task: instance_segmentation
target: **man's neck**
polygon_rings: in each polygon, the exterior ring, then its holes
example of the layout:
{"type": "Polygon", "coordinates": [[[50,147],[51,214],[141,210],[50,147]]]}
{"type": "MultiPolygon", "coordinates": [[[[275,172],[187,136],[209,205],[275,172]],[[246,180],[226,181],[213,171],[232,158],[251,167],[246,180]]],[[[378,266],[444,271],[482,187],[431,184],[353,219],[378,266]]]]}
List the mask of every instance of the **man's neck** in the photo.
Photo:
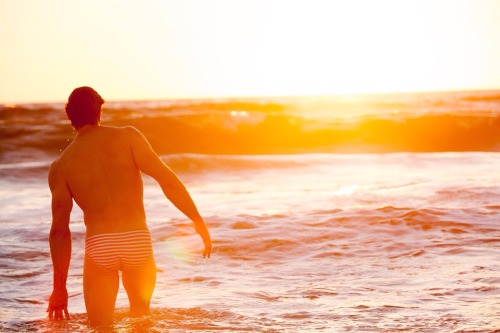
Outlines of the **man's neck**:
{"type": "Polygon", "coordinates": [[[100,124],[95,124],[97,125],[85,125],[81,127],[76,130],[76,135],[83,135],[85,134],[93,131],[99,127],[100,127],[100,124]]]}

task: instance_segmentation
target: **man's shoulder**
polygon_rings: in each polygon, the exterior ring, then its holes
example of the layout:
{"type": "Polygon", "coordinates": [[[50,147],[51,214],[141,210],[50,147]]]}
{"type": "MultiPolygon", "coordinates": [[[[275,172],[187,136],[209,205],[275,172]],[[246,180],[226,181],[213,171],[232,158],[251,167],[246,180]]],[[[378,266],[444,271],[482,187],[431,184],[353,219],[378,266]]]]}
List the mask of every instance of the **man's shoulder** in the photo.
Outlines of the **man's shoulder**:
{"type": "Polygon", "coordinates": [[[50,165],[48,175],[48,180],[50,186],[54,183],[55,179],[60,178],[62,174],[62,170],[64,161],[60,155],[58,158],[53,161],[50,165]]]}
{"type": "Polygon", "coordinates": [[[126,135],[133,135],[141,132],[134,127],[132,126],[119,126],[121,127],[115,126],[102,126],[102,128],[114,134],[122,133],[126,135]]]}
{"type": "Polygon", "coordinates": [[[50,165],[49,170],[49,176],[57,174],[61,174],[64,173],[66,166],[68,158],[66,155],[67,155],[67,151],[63,151],[60,156],[55,159],[50,165]]]}
{"type": "Polygon", "coordinates": [[[60,157],[59,157],[56,159],[50,164],[49,169],[49,174],[52,173],[56,171],[60,163],[60,157]]]}
{"type": "Polygon", "coordinates": [[[103,129],[119,131],[125,131],[133,129],[134,130],[138,130],[134,127],[129,125],[125,126],[113,126],[105,125],[107,126],[101,125],[100,128],[103,129]]]}
{"type": "Polygon", "coordinates": [[[50,165],[49,170],[50,171],[56,171],[61,168],[62,164],[64,164],[65,155],[66,150],[64,150],[55,160],[54,159],[50,165]]]}
{"type": "Polygon", "coordinates": [[[136,128],[132,126],[123,126],[125,127],[120,127],[120,130],[123,131],[130,142],[137,142],[138,138],[140,140],[143,136],[142,132],[140,131],[136,128]]]}
{"type": "Polygon", "coordinates": [[[115,127],[110,126],[102,128],[107,132],[103,138],[111,138],[117,142],[122,145],[136,145],[143,135],[139,130],[132,126],[115,127]]]}
{"type": "Polygon", "coordinates": [[[71,152],[72,148],[72,144],[69,145],[69,146],[64,149],[56,159],[52,161],[50,165],[49,172],[56,171],[57,171],[64,167],[65,162],[67,159],[67,155],[72,153],[71,152]]]}

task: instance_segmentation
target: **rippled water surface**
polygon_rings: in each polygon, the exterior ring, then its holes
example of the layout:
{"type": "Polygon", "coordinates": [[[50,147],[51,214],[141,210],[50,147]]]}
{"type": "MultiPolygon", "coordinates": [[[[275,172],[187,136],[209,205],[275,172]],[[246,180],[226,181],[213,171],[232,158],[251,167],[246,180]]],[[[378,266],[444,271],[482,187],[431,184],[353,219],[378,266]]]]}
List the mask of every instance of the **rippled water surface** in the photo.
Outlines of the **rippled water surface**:
{"type": "Polygon", "coordinates": [[[128,305],[123,287],[118,295],[116,324],[111,328],[91,330],[87,325],[82,292],[82,263],[84,243],[84,228],[81,213],[76,207],[72,216],[73,255],[68,282],[72,320],[54,324],[45,319],[45,310],[52,283],[51,267],[47,238],[50,222],[50,197],[44,177],[46,164],[17,166],[28,176],[20,177],[4,166],[0,189],[1,218],[0,231],[0,330],[18,332],[90,332],[95,331],[134,332],[187,332],[491,332],[500,329],[500,153],[399,153],[345,155],[321,154],[247,156],[169,155],[164,157],[185,182],[210,227],[214,241],[214,253],[210,260],[201,259],[201,243],[188,221],[167,202],[158,186],[150,178],[145,178],[145,201],[158,267],[158,275],[151,315],[140,319],[127,317],[128,305]]]}

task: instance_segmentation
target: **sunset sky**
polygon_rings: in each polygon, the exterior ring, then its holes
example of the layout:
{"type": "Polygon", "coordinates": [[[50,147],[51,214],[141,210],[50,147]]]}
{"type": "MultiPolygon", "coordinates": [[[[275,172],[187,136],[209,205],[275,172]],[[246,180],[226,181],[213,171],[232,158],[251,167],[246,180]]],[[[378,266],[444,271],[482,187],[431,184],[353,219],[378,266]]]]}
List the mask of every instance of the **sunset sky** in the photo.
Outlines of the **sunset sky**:
{"type": "Polygon", "coordinates": [[[0,0],[0,103],[64,101],[74,87],[85,85],[93,86],[106,100],[122,100],[213,97],[310,95],[413,91],[480,89],[500,89],[500,0],[354,0],[348,1],[322,0],[181,0],[87,0],[83,1],[55,0],[0,0]]]}

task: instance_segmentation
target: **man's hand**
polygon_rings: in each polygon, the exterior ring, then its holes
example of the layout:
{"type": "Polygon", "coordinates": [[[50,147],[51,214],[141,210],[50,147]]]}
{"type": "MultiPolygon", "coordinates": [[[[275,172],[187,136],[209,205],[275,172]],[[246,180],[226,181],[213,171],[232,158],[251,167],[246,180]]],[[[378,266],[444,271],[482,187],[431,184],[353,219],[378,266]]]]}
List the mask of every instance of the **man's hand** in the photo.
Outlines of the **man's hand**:
{"type": "Polygon", "coordinates": [[[51,296],[50,295],[49,304],[47,310],[49,314],[49,319],[61,320],[65,318],[70,320],[69,314],[67,309],[68,301],[68,294],[66,288],[62,289],[54,289],[51,296]],[[64,313],[64,318],[63,316],[64,313]]]}
{"type": "Polygon", "coordinates": [[[210,235],[208,230],[205,225],[206,224],[204,224],[200,226],[198,225],[195,227],[196,231],[201,237],[204,243],[204,249],[202,253],[203,257],[203,258],[210,257],[212,249],[212,244],[210,235]]]}

